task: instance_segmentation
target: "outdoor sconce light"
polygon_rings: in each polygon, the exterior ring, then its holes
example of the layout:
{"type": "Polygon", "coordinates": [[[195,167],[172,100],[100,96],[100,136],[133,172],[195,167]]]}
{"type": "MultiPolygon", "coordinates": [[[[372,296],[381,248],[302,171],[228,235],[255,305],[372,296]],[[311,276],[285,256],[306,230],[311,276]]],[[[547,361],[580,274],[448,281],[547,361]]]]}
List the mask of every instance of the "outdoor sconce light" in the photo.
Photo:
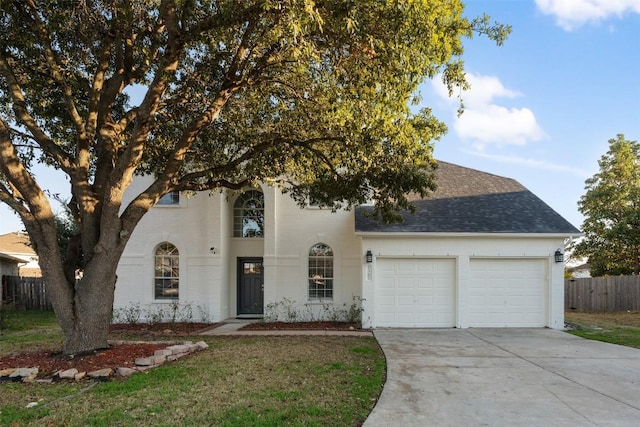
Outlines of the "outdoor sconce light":
{"type": "Polygon", "coordinates": [[[560,263],[564,262],[564,254],[559,250],[561,249],[557,249],[555,252],[554,257],[556,263],[560,263]]]}
{"type": "Polygon", "coordinates": [[[367,263],[372,263],[373,259],[373,255],[371,251],[372,250],[367,250],[365,258],[367,263]]]}

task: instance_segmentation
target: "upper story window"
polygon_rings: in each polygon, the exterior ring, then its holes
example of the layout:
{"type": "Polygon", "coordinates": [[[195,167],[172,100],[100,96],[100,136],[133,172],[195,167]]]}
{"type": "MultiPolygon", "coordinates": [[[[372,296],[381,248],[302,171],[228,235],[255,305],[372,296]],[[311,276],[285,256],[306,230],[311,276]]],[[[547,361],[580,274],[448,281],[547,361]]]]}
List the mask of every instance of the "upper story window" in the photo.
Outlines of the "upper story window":
{"type": "Polygon", "coordinates": [[[334,255],[331,247],[323,243],[317,243],[310,248],[308,260],[308,293],[309,299],[333,299],[333,282],[334,276],[333,261],[334,255]]]}
{"type": "Polygon", "coordinates": [[[155,252],[154,295],[156,299],[179,299],[179,251],[172,243],[164,242],[157,247],[155,252]]]}
{"type": "Polygon", "coordinates": [[[163,205],[165,206],[170,205],[179,205],[180,201],[180,192],[178,191],[173,191],[168,193],[161,197],[157,203],[157,205],[163,205]]]}
{"type": "Polygon", "coordinates": [[[263,237],[264,229],[264,197],[263,193],[257,190],[250,190],[239,195],[234,204],[234,226],[233,237],[263,237]]]}

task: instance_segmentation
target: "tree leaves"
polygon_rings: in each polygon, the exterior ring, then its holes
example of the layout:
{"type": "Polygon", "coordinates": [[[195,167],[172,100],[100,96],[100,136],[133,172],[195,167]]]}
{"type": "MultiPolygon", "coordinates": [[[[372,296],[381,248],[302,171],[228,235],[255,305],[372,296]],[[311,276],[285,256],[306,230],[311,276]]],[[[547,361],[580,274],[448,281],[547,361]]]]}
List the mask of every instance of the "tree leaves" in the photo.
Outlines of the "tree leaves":
{"type": "MultiPolygon", "coordinates": [[[[378,196],[396,194],[393,200],[379,200],[384,209],[398,206],[403,197],[390,189],[374,189],[370,175],[388,172],[369,165],[393,164],[385,159],[403,154],[403,166],[389,173],[410,176],[430,163],[431,142],[443,134],[445,127],[431,116],[409,111],[408,103],[423,80],[441,72],[448,86],[465,85],[464,72],[458,57],[463,53],[461,38],[480,32],[501,43],[511,28],[497,24],[491,26],[486,15],[471,22],[462,17],[463,4],[453,0],[408,2],[346,1],[314,2],[310,0],[258,1],[240,5],[230,1],[174,2],[166,1],[127,2],[113,1],[71,3],[59,0],[40,6],[23,4],[2,9],[7,37],[1,45],[33,115],[42,129],[64,152],[72,165],[83,156],[91,161],[84,175],[73,175],[70,180],[86,180],[96,190],[93,173],[102,169],[101,177],[133,168],[138,173],[155,173],[159,178],[152,197],[155,201],[167,191],[215,188],[230,183],[269,178],[289,187],[298,182],[307,190],[327,183],[327,172],[335,179],[362,186],[360,193],[331,191],[333,200],[351,206],[376,191],[378,196]],[[147,88],[140,106],[133,108],[128,105],[131,84],[147,88]]],[[[43,159],[62,169],[66,167],[47,148],[39,143],[43,159]]],[[[3,114],[4,122],[19,124],[19,117],[3,114]]],[[[16,101],[3,89],[0,94],[8,104],[16,101]]],[[[426,188],[428,181],[413,183],[426,188]]],[[[105,195],[92,194],[98,201],[105,195]]]]}
{"type": "Polygon", "coordinates": [[[342,209],[373,200],[382,219],[393,220],[398,209],[410,208],[405,194],[433,188],[433,145],[447,130],[427,109],[417,112],[410,109],[420,83],[441,74],[449,89],[466,84],[462,62],[462,39],[478,31],[500,44],[511,29],[482,17],[472,21],[464,17],[461,0],[247,0],[138,0],[27,1],[0,0],[0,199],[17,211],[38,250],[42,269],[50,284],[56,313],[65,333],[65,353],[105,346],[118,260],[138,222],[162,196],[172,191],[238,190],[260,180],[278,186],[302,204],[308,197],[325,206],[342,209]],[[58,248],[56,227],[50,201],[31,174],[32,159],[65,171],[72,189],[69,204],[78,238],[65,257],[58,248]],[[124,206],[123,196],[136,174],[154,175],[153,182],[124,206]],[[81,261],[86,275],[77,284],[71,270],[81,261]]]}
{"type": "Polygon", "coordinates": [[[579,209],[586,217],[582,227],[586,237],[576,245],[575,255],[588,257],[592,276],[640,273],[640,145],[635,141],[626,140],[622,134],[618,134],[616,138],[609,140],[609,150],[599,161],[600,171],[586,181],[586,192],[579,202],[579,209]]]}

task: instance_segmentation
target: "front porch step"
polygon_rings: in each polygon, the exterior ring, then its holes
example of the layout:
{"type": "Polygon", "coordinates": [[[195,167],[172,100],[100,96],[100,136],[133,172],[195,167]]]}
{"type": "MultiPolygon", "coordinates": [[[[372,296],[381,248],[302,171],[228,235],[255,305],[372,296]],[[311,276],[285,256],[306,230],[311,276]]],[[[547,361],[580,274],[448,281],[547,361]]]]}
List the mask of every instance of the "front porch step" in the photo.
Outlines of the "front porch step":
{"type": "MultiPolygon", "coordinates": [[[[236,316],[235,320],[261,320],[265,317],[263,315],[253,314],[242,314],[244,315],[240,315],[236,316]]],[[[228,322],[232,320],[233,319],[229,319],[224,322],[228,322]]]]}

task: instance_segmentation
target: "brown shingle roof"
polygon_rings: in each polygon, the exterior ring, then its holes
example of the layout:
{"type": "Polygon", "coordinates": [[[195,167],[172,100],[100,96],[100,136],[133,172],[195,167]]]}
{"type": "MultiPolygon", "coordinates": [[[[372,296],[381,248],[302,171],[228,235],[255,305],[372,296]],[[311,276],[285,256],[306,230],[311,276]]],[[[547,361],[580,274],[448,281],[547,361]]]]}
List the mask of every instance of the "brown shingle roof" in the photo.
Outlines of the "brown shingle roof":
{"type": "Polygon", "coordinates": [[[0,252],[10,253],[29,254],[36,255],[35,251],[31,246],[29,236],[25,233],[15,232],[0,235],[0,252]]]}

